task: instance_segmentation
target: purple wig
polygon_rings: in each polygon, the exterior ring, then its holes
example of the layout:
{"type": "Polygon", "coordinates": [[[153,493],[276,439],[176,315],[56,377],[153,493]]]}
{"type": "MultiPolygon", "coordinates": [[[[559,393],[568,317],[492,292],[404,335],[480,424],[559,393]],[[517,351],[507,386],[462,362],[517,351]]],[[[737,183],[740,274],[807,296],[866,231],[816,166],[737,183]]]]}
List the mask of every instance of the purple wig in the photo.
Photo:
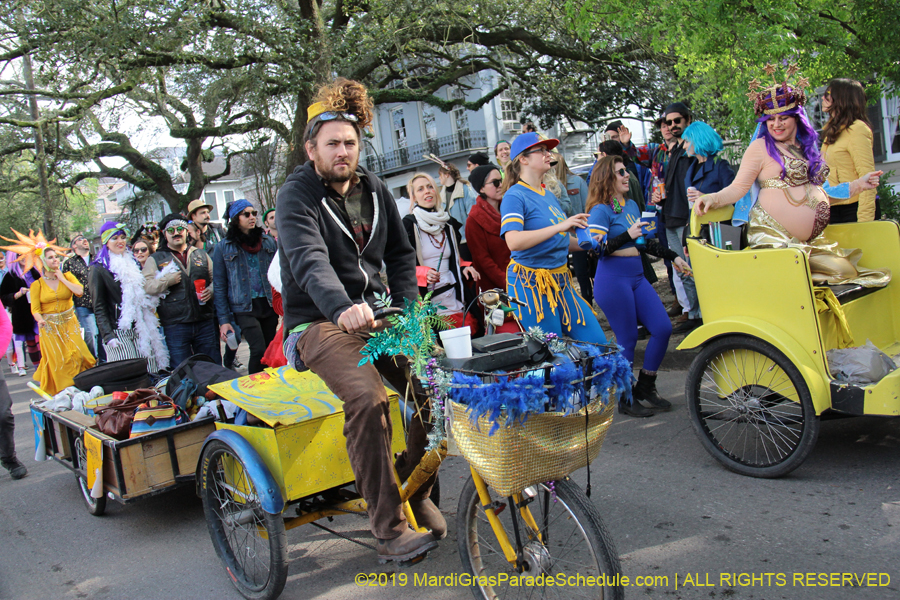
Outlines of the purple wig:
{"type": "Polygon", "coordinates": [[[34,275],[34,269],[24,272],[20,262],[16,262],[19,257],[17,253],[8,250],[5,254],[8,272],[24,280],[27,287],[30,287],[33,282],[37,279],[34,275]]]}
{"type": "MultiPolygon", "coordinates": [[[[815,185],[821,185],[826,180],[823,172],[825,165],[818,149],[818,134],[810,123],[802,106],[798,106],[777,114],[781,115],[794,116],[797,127],[797,140],[800,145],[802,154],[808,161],[809,181],[815,185]]],[[[786,176],[785,165],[780,153],[776,146],[776,142],[769,133],[765,122],[776,116],[764,114],[755,120],[761,125],[758,137],[764,139],[769,156],[778,163],[781,168],[782,178],[786,176]]]]}
{"type": "Polygon", "coordinates": [[[128,229],[121,223],[114,221],[108,221],[101,227],[100,232],[102,244],[101,249],[91,263],[91,265],[98,264],[109,270],[109,263],[110,255],[107,244],[108,240],[114,235],[123,234],[126,238],[130,235],[128,229]]]}

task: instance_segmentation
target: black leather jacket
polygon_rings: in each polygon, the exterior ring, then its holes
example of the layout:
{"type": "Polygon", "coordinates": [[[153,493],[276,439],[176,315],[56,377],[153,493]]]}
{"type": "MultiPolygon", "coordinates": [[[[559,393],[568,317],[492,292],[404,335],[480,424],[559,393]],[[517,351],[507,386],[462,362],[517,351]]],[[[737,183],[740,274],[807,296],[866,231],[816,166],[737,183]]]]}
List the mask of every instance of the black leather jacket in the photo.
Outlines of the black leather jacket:
{"type": "Polygon", "coordinates": [[[171,251],[160,250],[150,256],[144,266],[143,272],[145,279],[145,291],[152,295],[163,295],[157,310],[162,326],[205,321],[214,318],[215,308],[213,297],[204,306],[200,305],[196,295],[194,280],[204,280],[208,288],[213,288],[213,263],[205,251],[195,248],[189,248],[187,269],[177,261],[171,251]],[[155,279],[156,274],[168,265],[175,260],[182,278],[179,283],[170,285],[169,278],[155,279]]]}
{"type": "Polygon", "coordinates": [[[104,343],[107,343],[115,337],[115,332],[117,328],[121,310],[122,296],[121,287],[109,270],[99,264],[94,264],[90,266],[89,285],[97,326],[104,343]]]}

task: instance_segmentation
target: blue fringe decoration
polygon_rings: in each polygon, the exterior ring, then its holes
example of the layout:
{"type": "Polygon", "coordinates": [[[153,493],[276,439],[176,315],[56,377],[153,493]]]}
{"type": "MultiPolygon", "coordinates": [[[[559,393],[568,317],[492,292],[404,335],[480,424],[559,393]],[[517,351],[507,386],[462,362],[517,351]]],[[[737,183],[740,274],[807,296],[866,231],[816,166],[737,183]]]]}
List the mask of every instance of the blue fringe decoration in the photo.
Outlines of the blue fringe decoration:
{"type": "Polygon", "coordinates": [[[478,376],[466,375],[456,372],[452,379],[451,397],[458,403],[466,405],[471,422],[477,425],[477,420],[483,415],[493,422],[489,435],[493,434],[500,426],[501,413],[506,412],[506,418],[502,421],[506,427],[518,423],[524,423],[530,413],[544,413],[546,398],[543,387],[543,377],[529,375],[510,381],[506,377],[495,383],[484,384],[478,376]]]}
{"type": "Polygon", "coordinates": [[[590,387],[590,398],[586,399],[583,379],[585,375],[581,367],[565,355],[556,355],[549,376],[550,391],[544,388],[545,381],[541,370],[536,370],[531,374],[512,380],[498,373],[496,383],[486,383],[478,376],[454,372],[451,379],[450,396],[456,402],[467,406],[470,420],[476,426],[479,418],[484,417],[493,422],[488,435],[493,435],[501,425],[508,426],[524,423],[530,414],[540,414],[546,412],[561,412],[569,414],[598,399],[603,406],[609,402],[610,390],[614,388],[625,401],[631,403],[634,378],[631,365],[620,352],[604,355],[605,348],[590,345],[574,344],[577,349],[587,356],[595,376],[590,387]]]}
{"type": "Polygon", "coordinates": [[[591,390],[591,398],[602,397],[604,403],[609,401],[608,394],[610,389],[614,386],[621,398],[629,404],[633,403],[632,390],[635,380],[631,365],[621,353],[621,346],[618,353],[604,356],[598,346],[577,344],[574,347],[593,357],[592,366],[595,376],[591,390]]]}

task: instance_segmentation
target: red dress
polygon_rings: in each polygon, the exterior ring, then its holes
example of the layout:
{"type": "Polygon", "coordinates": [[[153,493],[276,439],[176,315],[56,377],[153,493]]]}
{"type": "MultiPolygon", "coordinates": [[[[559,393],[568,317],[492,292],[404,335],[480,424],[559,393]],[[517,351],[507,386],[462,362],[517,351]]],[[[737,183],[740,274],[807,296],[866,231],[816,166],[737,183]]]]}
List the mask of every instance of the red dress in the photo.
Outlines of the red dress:
{"type": "MultiPolygon", "coordinates": [[[[260,362],[268,367],[275,368],[287,365],[287,361],[283,352],[283,322],[278,328],[275,336],[269,345],[260,362]]],[[[283,317],[282,295],[273,288],[272,304],[274,309],[279,316],[283,317]]]]}

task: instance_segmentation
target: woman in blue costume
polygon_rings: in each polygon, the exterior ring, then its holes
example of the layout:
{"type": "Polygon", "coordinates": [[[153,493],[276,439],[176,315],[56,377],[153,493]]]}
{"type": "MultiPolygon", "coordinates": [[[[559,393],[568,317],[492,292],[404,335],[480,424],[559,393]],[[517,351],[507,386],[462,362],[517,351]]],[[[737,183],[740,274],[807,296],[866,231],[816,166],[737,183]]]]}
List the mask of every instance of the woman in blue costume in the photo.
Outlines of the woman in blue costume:
{"type": "Polygon", "coordinates": [[[501,234],[511,251],[511,260],[507,270],[507,292],[525,305],[517,307],[517,316],[526,329],[537,325],[546,333],[565,334],[575,340],[605,344],[606,338],[591,308],[575,290],[568,267],[568,252],[582,250],[570,233],[586,227],[588,214],[580,213],[567,218],[556,197],[543,186],[542,178],[551,168],[550,150],[558,145],[558,139],[541,140],[535,132],[517,136],[512,145],[511,162],[506,166],[503,187],[504,196],[500,207],[501,218],[501,234]]]}
{"type": "MultiPolygon", "coordinates": [[[[629,175],[620,156],[607,156],[598,161],[592,174],[586,208],[589,212],[589,230],[592,237],[599,240],[600,259],[596,272],[594,298],[606,316],[625,357],[633,364],[638,334],[638,318],[650,333],[642,368],[632,394],[634,401],[630,405],[620,399],[619,412],[635,417],[649,417],[654,413],[639,403],[642,399],[658,410],[669,410],[672,404],[659,396],[656,386],[657,373],[666,351],[673,326],[657,293],[644,275],[641,256],[636,240],[642,236],[642,227],[648,223],[641,221],[641,210],[633,200],[626,200],[625,195],[629,190],[629,175]]],[[[689,275],[689,266],[675,251],[661,246],[656,238],[647,238],[643,245],[647,253],[672,261],[674,268],[683,275],[689,275]]]]}

